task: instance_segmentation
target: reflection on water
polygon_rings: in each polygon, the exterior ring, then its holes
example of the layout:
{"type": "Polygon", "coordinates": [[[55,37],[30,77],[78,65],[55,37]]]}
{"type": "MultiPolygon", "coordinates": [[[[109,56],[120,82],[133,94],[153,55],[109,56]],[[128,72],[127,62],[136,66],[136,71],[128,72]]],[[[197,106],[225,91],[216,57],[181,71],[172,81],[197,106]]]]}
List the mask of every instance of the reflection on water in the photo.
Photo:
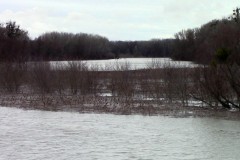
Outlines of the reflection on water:
{"type": "Polygon", "coordinates": [[[83,160],[88,159],[90,160],[95,159],[112,159],[116,160],[121,159],[159,159],[163,160],[176,159],[217,159],[239,159],[240,155],[239,149],[240,147],[240,125],[239,121],[232,121],[204,118],[174,118],[157,116],[149,117],[139,116],[133,115],[129,116],[125,116],[98,114],[84,114],[60,112],[30,111],[25,111],[20,109],[0,107],[0,159],[21,160],[26,159],[30,160],[41,159],[79,159],[83,160]]]}

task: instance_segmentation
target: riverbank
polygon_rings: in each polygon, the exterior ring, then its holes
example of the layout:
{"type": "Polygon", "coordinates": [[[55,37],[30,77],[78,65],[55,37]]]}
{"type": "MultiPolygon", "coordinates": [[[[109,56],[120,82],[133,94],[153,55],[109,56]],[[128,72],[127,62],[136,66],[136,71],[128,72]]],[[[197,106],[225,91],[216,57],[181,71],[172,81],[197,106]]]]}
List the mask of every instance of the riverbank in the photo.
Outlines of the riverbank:
{"type": "Polygon", "coordinates": [[[162,115],[181,117],[212,117],[214,116],[227,119],[237,119],[240,117],[238,112],[230,112],[233,110],[239,110],[238,99],[237,90],[231,86],[229,82],[224,81],[223,77],[227,78],[225,74],[218,75],[215,69],[204,67],[191,67],[175,68],[168,63],[152,60],[147,69],[136,70],[132,70],[129,63],[119,64],[109,64],[115,69],[110,71],[108,70],[99,70],[102,68],[96,66],[94,70],[84,62],[69,62],[65,65],[61,64],[52,67],[49,62],[43,63],[2,63],[0,66],[0,105],[5,106],[13,106],[28,109],[34,109],[56,111],[72,111],[84,113],[102,113],[125,114],[162,115]]]}
{"type": "Polygon", "coordinates": [[[54,95],[24,94],[6,94],[0,96],[0,106],[8,107],[12,107],[24,109],[29,110],[35,110],[50,111],[59,112],[63,111],[67,112],[88,113],[112,114],[123,115],[137,115],[135,114],[150,116],[155,116],[157,115],[174,117],[178,118],[197,117],[206,117],[223,119],[234,120],[240,120],[240,111],[232,111],[221,108],[213,108],[201,106],[184,106],[180,103],[166,103],[158,101],[150,100],[137,100],[133,101],[131,100],[127,101],[119,97],[95,96],[91,95],[85,96],[76,95],[66,96],[54,95]]]}

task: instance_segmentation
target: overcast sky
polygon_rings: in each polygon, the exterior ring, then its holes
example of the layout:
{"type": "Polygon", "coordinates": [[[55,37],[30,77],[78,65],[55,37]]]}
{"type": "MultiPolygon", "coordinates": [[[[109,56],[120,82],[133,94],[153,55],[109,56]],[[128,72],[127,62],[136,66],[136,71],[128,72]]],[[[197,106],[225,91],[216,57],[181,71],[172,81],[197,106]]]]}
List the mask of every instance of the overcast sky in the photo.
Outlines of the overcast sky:
{"type": "Polygon", "coordinates": [[[154,38],[172,38],[174,34],[183,29],[193,28],[198,27],[207,22],[214,19],[220,19],[229,16],[232,12],[233,9],[240,5],[240,0],[0,0],[0,22],[5,22],[10,20],[15,21],[23,28],[29,32],[30,37],[34,38],[45,32],[53,31],[79,33],[80,32],[98,34],[106,37],[112,40],[148,40],[154,38]]]}

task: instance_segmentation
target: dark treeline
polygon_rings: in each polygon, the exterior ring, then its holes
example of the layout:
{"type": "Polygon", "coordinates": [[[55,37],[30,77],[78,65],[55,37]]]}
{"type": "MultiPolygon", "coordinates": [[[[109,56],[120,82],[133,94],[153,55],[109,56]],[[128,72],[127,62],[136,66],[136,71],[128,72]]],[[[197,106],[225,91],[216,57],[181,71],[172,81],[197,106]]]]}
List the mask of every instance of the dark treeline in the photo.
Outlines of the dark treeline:
{"type": "Polygon", "coordinates": [[[110,42],[110,45],[111,51],[115,56],[116,57],[171,57],[173,53],[174,44],[174,40],[172,39],[162,39],[164,40],[156,39],[152,39],[154,40],[146,41],[116,41],[110,42]]]}
{"type": "Polygon", "coordinates": [[[240,32],[240,24],[233,19],[224,19],[220,20],[214,20],[198,28],[185,30],[175,34],[175,39],[155,39],[147,41],[110,41],[106,38],[102,36],[82,33],[77,34],[57,32],[44,33],[33,40],[28,37],[28,33],[13,22],[9,22],[0,25],[0,61],[13,60],[38,61],[41,60],[71,60],[94,59],[105,59],[127,57],[170,57],[176,60],[185,60],[208,64],[213,62],[216,54],[219,49],[224,49],[229,51],[233,60],[240,62],[238,52],[239,54],[240,32]]]}
{"type": "Polygon", "coordinates": [[[19,28],[19,26],[17,26],[15,22],[8,22],[5,24],[0,24],[0,60],[3,61],[8,61],[23,60],[23,58],[29,57],[31,49],[30,48],[30,40],[27,32],[19,28]]]}
{"type": "Polygon", "coordinates": [[[193,29],[184,30],[174,35],[176,39],[175,42],[174,49],[173,58],[180,60],[187,60],[194,61],[207,64],[212,63],[219,49],[223,49],[227,50],[232,53],[231,55],[234,60],[240,62],[239,56],[240,30],[240,24],[235,22],[234,20],[223,19],[221,20],[214,20],[206,24],[199,28],[193,29]]]}
{"type": "Polygon", "coordinates": [[[172,40],[162,40],[140,41],[109,41],[107,38],[96,35],[85,34],[81,33],[81,34],[60,33],[56,32],[48,33],[42,35],[33,41],[32,42],[32,57],[37,60],[41,58],[46,59],[54,60],[81,59],[106,59],[124,57],[169,57],[172,53],[171,49],[173,46],[172,40]]]}
{"type": "Polygon", "coordinates": [[[31,57],[33,60],[37,60],[41,59],[46,60],[69,60],[90,59],[99,59],[114,58],[110,51],[109,45],[109,41],[107,38],[96,35],[85,34],[81,33],[82,34],[60,33],[56,32],[52,32],[50,33],[46,33],[40,36],[31,42],[32,46],[31,47],[32,51],[31,53],[31,57]]]}
{"type": "Polygon", "coordinates": [[[71,60],[94,59],[107,59],[125,57],[170,57],[173,52],[173,41],[175,40],[169,39],[163,40],[137,41],[110,41],[106,38],[98,35],[87,34],[83,33],[75,34],[70,33],[54,32],[46,33],[41,35],[33,40],[28,37],[28,32],[22,29],[14,22],[10,22],[12,21],[0,25],[0,61],[28,61],[51,60],[71,60]]]}

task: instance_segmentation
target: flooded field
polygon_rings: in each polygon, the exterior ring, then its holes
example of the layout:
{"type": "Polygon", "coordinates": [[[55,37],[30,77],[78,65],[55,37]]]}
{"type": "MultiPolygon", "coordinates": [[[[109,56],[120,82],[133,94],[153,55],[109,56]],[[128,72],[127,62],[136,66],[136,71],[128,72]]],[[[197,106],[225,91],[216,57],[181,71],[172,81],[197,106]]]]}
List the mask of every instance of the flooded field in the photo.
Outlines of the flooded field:
{"type": "MultiPolygon", "coordinates": [[[[120,70],[128,69],[129,70],[134,70],[156,68],[170,67],[177,68],[181,68],[183,67],[190,68],[198,66],[198,65],[188,61],[173,61],[172,59],[168,58],[122,58],[118,59],[100,60],[93,60],[79,61],[85,64],[92,70],[103,70],[107,71],[120,70]]],[[[68,62],[72,62],[70,61],[52,61],[50,62],[53,67],[55,66],[55,67],[59,65],[63,66],[68,64],[68,62]]],[[[73,62],[78,62],[78,61],[71,61],[73,62]]]]}
{"type": "Polygon", "coordinates": [[[240,147],[240,125],[239,121],[231,121],[209,118],[175,118],[159,116],[143,116],[135,115],[125,116],[102,114],[84,114],[64,112],[29,111],[13,108],[0,107],[0,149],[1,153],[0,160],[21,160],[26,159],[30,160],[41,159],[60,159],[58,160],[68,159],[91,160],[96,159],[105,160],[112,159],[116,160],[133,159],[148,159],[152,160],[157,159],[165,160],[174,159],[191,159],[214,160],[224,159],[228,160],[235,159],[239,159],[240,155],[239,149],[240,147]]]}

